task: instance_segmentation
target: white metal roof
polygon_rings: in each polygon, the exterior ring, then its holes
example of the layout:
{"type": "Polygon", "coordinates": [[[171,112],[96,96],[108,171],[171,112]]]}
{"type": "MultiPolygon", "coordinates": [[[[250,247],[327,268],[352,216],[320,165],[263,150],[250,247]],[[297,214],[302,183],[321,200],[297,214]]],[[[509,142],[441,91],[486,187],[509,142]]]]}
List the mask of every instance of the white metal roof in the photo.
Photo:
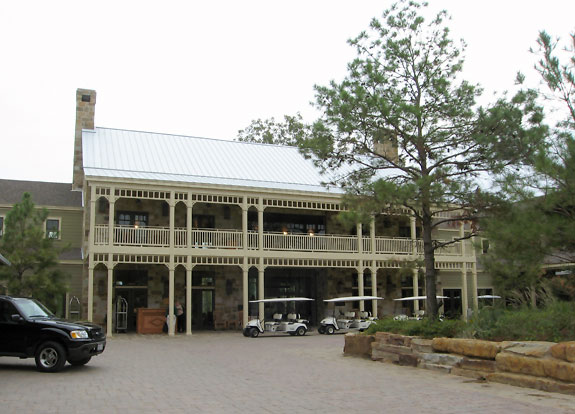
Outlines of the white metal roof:
{"type": "Polygon", "coordinates": [[[122,178],[192,183],[227,185],[327,193],[343,193],[340,189],[333,187],[327,188],[321,184],[327,179],[321,176],[318,169],[294,147],[250,143],[165,134],[103,128],[96,128],[92,130],[83,130],[82,139],[84,172],[87,177],[122,178]]]}

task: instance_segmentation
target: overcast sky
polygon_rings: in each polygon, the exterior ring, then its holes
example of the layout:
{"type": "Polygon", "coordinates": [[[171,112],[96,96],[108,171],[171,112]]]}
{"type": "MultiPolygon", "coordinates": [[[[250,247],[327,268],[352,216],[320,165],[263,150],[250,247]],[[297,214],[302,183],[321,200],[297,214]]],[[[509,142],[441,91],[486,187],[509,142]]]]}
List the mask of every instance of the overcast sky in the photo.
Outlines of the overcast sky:
{"type": "MultiPolygon", "coordinates": [[[[326,85],[331,79],[340,80],[346,75],[346,65],[356,54],[345,41],[367,28],[372,17],[378,17],[393,2],[368,0],[202,1],[102,1],[17,0],[0,2],[0,133],[1,139],[0,178],[62,182],[71,182],[75,115],[75,92],[77,88],[95,89],[97,93],[96,126],[233,140],[253,119],[274,117],[279,120],[298,111],[310,122],[317,115],[309,103],[314,99],[313,84],[326,85]]],[[[562,38],[575,31],[575,0],[484,0],[480,2],[459,0],[430,0],[430,10],[447,9],[453,19],[449,25],[456,38],[463,38],[468,43],[464,79],[483,85],[488,94],[512,88],[516,70],[522,70],[534,85],[538,79],[532,68],[534,59],[528,51],[542,29],[562,38]]]]}

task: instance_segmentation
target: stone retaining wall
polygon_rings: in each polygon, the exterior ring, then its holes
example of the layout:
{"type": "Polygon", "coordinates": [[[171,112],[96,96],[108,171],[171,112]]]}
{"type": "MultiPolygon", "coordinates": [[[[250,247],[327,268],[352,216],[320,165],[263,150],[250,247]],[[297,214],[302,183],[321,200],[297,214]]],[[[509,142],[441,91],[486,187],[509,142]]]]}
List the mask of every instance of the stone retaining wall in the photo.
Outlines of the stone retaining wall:
{"type": "Polygon", "coordinates": [[[375,335],[349,334],[345,336],[344,354],[370,358],[375,361],[390,362],[397,364],[435,370],[473,378],[548,391],[575,394],[575,341],[562,343],[509,341],[501,342],[453,338],[435,338],[431,340],[378,331],[375,335]]]}

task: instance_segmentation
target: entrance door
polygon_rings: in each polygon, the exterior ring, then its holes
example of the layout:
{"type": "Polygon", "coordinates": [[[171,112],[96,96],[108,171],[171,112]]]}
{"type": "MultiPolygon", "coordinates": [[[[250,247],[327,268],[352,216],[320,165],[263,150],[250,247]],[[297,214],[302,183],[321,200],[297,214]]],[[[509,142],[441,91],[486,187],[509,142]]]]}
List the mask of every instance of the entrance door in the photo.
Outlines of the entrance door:
{"type": "Polygon", "coordinates": [[[192,329],[200,330],[203,329],[214,329],[214,318],[213,314],[214,310],[214,289],[192,289],[192,329]]]}
{"type": "Polygon", "coordinates": [[[447,296],[447,299],[443,299],[444,309],[444,313],[445,317],[452,319],[456,319],[461,317],[462,313],[461,289],[443,289],[443,296],[447,296]]]}
{"type": "Polygon", "coordinates": [[[118,302],[116,297],[121,296],[128,302],[127,317],[127,332],[135,332],[137,328],[136,313],[138,308],[147,308],[148,304],[148,292],[147,287],[116,287],[116,295],[114,303],[118,302]]]}

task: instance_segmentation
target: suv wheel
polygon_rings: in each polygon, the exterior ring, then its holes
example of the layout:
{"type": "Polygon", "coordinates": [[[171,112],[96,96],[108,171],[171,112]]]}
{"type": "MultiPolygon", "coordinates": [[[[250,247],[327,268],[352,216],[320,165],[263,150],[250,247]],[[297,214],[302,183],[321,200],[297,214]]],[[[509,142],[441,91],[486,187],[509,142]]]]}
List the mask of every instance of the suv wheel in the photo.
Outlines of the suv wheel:
{"type": "Polygon", "coordinates": [[[56,342],[45,342],[38,347],[35,356],[35,360],[37,369],[42,372],[56,372],[61,370],[64,366],[66,362],[66,352],[63,346],[56,342]]]}
{"type": "Polygon", "coordinates": [[[90,356],[83,359],[76,360],[72,360],[68,359],[68,361],[71,365],[76,366],[81,366],[86,364],[91,360],[91,356],[90,356]]]}

